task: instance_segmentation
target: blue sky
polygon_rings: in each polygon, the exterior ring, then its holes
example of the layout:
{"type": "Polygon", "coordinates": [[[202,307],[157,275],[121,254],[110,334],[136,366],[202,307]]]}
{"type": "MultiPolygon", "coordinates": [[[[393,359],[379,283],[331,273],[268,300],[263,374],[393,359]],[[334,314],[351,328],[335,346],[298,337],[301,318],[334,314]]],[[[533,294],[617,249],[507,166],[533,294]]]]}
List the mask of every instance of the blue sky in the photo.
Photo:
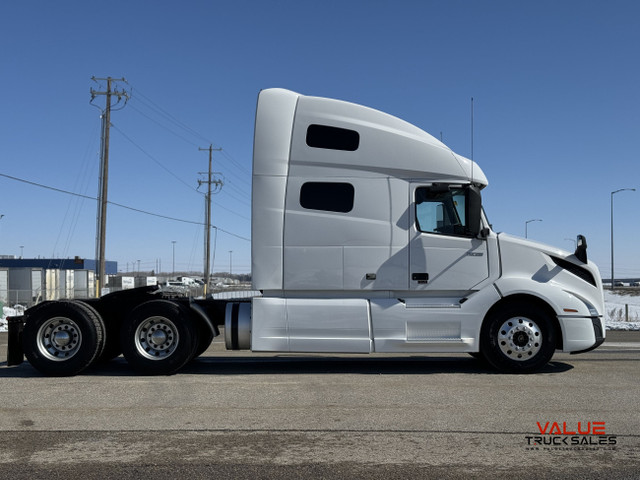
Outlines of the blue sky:
{"type": "MultiPolygon", "coordinates": [[[[474,156],[491,182],[484,192],[485,207],[495,230],[523,236],[527,219],[543,219],[529,224],[530,238],[571,250],[577,233],[587,235],[590,258],[598,263],[605,278],[610,272],[610,191],[637,187],[639,192],[621,192],[615,196],[616,276],[640,275],[639,237],[640,171],[637,143],[640,132],[640,3],[633,1],[304,1],[56,1],[25,1],[0,3],[0,83],[3,92],[0,113],[0,174],[91,196],[97,196],[100,135],[100,111],[89,104],[89,88],[100,88],[90,77],[126,77],[132,97],[126,107],[112,114],[109,200],[134,208],[192,222],[204,220],[204,198],[196,191],[199,174],[207,169],[207,154],[197,149],[211,144],[224,150],[214,154],[214,171],[222,173],[226,185],[214,198],[213,223],[219,227],[213,271],[229,271],[231,256],[235,273],[250,271],[250,177],[255,106],[259,89],[284,86],[304,94],[346,99],[396,115],[439,137],[460,155],[471,156],[470,99],[474,98],[474,156]]],[[[94,258],[96,203],[0,176],[0,254],[94,258]]],[[[176,269],[202,270],[203,228],[193,223],[183,223],[109,206],[106,255],[123,271],[137,269],[172,269],[172,240],[175,244],[176,269]]]]}

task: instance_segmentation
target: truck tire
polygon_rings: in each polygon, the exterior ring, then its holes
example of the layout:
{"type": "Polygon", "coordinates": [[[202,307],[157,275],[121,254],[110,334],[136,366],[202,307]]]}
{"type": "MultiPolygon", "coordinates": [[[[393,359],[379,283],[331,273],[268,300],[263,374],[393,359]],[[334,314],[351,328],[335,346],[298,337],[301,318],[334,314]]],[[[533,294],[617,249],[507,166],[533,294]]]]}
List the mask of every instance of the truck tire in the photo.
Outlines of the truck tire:
{"type": "Polygon", "coordinates": [[[96,363],[103,363],[108,362],[122,354],[120,343],[120,336],[119,334],[121,321],[114,317],[112,312],[107,311],[102,313],[103,321],[105,325],[105,333],[106,337],[104,350],[96,360],[96,363]]]}
{"type": "Polygon", "coordinates": [[[214,338],[214,334],[208,326],[200,322],[197,328],[198,340],[193,359],[195,359],[202,355],[210,346],[214,338]]]}
{"type": "Polygon", "coordinates": [[[104,355],[109,341],[109,337],[107,331],[104,320],[97,310],[92,306],[80,300],[73,299],[69,301],[80,306],[81,309],[90,311],[92,316],[94,316],[99,319],[102,327],[102,332],[103,340],[100,346],[95,358],[92,362],[96,363],[100,361],[104,355]]]}
{"type": "Polygon", "coordinates": [[[486,319],[482,329],[480,338],[481,352],[490,365],[503,373],[534,373],[546,365],[554,354],[556,342],[556,334],[552,318],[537,306],[528,304],[506,306],[501,308],[486,319]]]}
{"type": "Polygon", "coordinates": [[[69,376],[78,374],[93,362],[104,348],[104,326],[102,320],[95,310],[80,302],[68,301],[50,301],[37,305],[28,311],[27,318],[23,333],[23,351],[30,364],[43,374],[50,376],[69,376]]]}
{"type": "Polygon", "coordinates": [[[72,302],[81,304],[90,309],[99,317],[101,318],[104,329],[104,344],[93,363],[102,363],[107,362],[117,357],[122,353],[120,343],[118,332],[119,332],[119,326],[118,322],[111,318],[104,316],[109,314],[106,311],[101,314],[90,304],[81,300],[71,300],[72,302]]]}
{"type": "Polygon", "coordinates": [[[103,351],[100,356],[96,359],[96,363],[101,363],[108,362],[119,356],[122,352],[118,335],[118,332],[108,327],[106,328],[107,336],[107,340],[105,343],[105,347],[103,351]]]}
{"type": "Polygon", "coordinates": [[[194,357],[198,343],[197,332],[188,310],[178,304],[168,300],[152,300],[135,307],[122,325],[120,336],[120,344],[124,355],[130,365],[136,372],[146,375],[169,375],[175,373],[194,357]]]}

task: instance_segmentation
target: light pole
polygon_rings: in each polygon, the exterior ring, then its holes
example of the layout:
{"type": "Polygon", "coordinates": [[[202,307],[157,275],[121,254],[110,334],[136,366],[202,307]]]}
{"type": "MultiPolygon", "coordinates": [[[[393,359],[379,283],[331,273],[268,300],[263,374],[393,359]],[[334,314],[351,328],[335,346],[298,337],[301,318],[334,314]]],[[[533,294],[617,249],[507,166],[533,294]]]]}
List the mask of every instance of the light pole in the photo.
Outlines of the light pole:
{"type": "Polygon", "coordinates": [[[611,213],[610,218],[611,216],[611,289],[615,289],[614,264],[614,197],[613,199],[614,194],[624,191],[635,191],[635,188],[624,188],[611,192],[611,202],[610,200],[611,213]]]}
{"type": "Polygon", "coordinates": [[[24,247],[22,244],[20,247],[21,250],[20,259],[23,259],[23,253],[24,247]]]}
{"type": "Polygon", "coordinates": [[[574,250],[577,249],[577,240],[572,238],[565,238],[564,240],[573,242],[574,246],[574,250]]]}
{"type": "Polygon", "coordinates": [[[532,222],[540,222],[543,220],[541,219],[532,219],[525,222],[525,238],[528,238],[528,224],[532,222]]]}
{"type": "Polygon", "coordinates": [[[172,241],[172,275],[175,276],[175,247],[176,241],[172,241]]]}
{"type": "Polygon", "coordinates": [[[233,251],[231,250],[229,251],[230,257],[230,270],[229,272],[231,276],[232,273],[232,255],[233,251]]]}

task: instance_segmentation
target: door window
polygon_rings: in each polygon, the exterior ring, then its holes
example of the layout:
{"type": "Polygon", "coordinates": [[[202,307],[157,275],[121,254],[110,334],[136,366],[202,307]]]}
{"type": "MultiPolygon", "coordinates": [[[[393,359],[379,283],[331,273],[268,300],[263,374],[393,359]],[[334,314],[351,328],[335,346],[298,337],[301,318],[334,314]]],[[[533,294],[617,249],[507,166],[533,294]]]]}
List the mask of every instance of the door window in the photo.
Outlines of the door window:
{"type": "Polygon", "coordinates": [[[468,231],[466,221],[466,190],[461,187],[449,187],[436,186],[432,187],[420,187],[416,189],[416,199],[415,204],[417,229],[421,232],[454,235],[466,235],[468,231]]]}

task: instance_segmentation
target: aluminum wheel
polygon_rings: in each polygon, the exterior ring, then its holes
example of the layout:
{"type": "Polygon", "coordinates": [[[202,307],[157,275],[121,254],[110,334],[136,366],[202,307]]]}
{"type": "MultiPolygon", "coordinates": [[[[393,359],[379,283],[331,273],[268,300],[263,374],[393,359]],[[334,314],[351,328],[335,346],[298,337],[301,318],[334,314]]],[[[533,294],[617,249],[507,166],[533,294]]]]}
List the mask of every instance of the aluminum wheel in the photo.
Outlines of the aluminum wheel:
{"type": "Polygon", "coordinates": [[[534,357],[541,349],[543,342],[543,337],[540,329],[535,322],[525,317],[513,317],[503,323],[498,332],[498,342],[500,349],[504,355],[515,361],[525,361],[534,357]]]}
{"type": "Polygon", "coordinates": [[[51,318],[44,322],[38,331],[37,336],[37,347],[39,351],[45,358],[55,361],[65,361],[77,354],[82,344],[82,335],[80,329],[76,323],[69,318],[59,316],[51,318]]]}
{"type": "Polygon", "coordinates": [[[192,359],[198,343],[197,332],[188,307],[177,301],[172,301],[164,299],[155,299],[143,303],[134,308],[123,321],[120,330],[120,343],[124,356],[131,367],[137,372],[144,375],[169,375],[176,372],[192,359]]]}
{"type": "Polygon", "coordinates": [[[172,355],[175,351],[179,343],[180,338],[177,327],[172,321],[165,317],[161,316],[151,316],[142,322],[138,327],[135,334],[136,347],[138,351],[143,357],[153,360],[162,360],[172,355]]]}

